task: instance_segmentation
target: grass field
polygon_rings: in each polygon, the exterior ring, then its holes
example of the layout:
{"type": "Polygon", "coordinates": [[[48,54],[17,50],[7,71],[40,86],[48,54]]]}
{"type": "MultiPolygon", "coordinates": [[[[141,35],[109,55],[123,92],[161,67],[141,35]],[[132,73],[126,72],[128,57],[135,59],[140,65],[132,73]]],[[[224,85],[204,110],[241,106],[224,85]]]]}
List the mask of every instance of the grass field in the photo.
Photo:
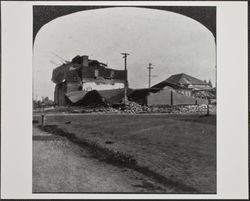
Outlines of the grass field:
{"type": "MultiPolygon", "coordinates": [[[[216,116],[180,115],[109,115],[81,115],[47,116],[46,121],[48,125],[56,125],[65,132],[73,133],[79,140],[87,140],[95,143],[102,147],[132,156],[137,162],[139,166],[146,167],[152,171],[157,173],[163,176],[174,184],[176,183],[192,188],[198,193],[216,193],[216,116]]],[[[182,191],[177,190],[176,193],[181,193],[182,191]]],[[[37,116],[33,119],[40,119],[37,116]]]]}

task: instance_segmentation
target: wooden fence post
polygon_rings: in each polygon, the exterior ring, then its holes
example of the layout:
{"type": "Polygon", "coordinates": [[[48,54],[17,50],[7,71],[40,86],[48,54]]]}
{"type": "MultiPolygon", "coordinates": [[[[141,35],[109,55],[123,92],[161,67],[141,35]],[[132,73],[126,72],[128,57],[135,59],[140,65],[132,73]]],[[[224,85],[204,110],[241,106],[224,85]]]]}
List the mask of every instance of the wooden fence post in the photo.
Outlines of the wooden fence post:
{"type": "Polygon", "coordinates": [[[46,120],[45,115],[44,105],[42,108],[42,112],[41,116],[42,120],[41,118],[42,122],[42,126],[43,128],[46,124],[46,120]]]}
{"type": "Polygon", "coordinates": [[[172,107],[173,105],[173,91],[171,89],[170,98],[171,103],[170,103],[172,107]]]}
{"type": "Polygon", "coordinates": [[[44,114],[41,115],[42,121],[42,126],[43,128],[46,124],[45,114],[44,116],[44,114]]]}

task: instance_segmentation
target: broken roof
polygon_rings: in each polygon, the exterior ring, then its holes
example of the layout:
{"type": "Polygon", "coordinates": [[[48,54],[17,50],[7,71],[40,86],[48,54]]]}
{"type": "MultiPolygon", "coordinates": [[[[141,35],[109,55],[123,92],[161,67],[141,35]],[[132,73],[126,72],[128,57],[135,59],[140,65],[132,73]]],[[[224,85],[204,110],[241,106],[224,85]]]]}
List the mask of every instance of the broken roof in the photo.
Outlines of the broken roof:
{"type": "Polygon", "coordinates": [[[65,80],[67,76],[67,74],[71,74],[75,72],[72,71],[78,71],[81,67],[81,65],[80,64],[70,63],[66,63],[68,64],[64,64],[54,69],[52,75],[52,81],[57,84],[63,82],[63,80],[65,80]]]}
{"type": "Polygon", "coordinates": [[[73,91],[65,94],[68,99],[73,103],[77,103],[79,101],[84,98],[87,93],[87,91],[73,91]]]}
{"type": "Polygon", "coordinates": [[[205,82],[196,78],[191,76],[184,73],[179,73],[181,74],[176,74],[171,76],[167,79],[164,81],[166,82],[177,85],[188,85],[186,84],[191,85],[207,85],[209,84],[205,82]]]}
{"type": "Polygon", "coordinates": [[[127,72],[124,70],[120,70],[108,68],[106,68],[106,64],[104,64],[96,60],[90,60],[88,59],[89,66],[83,66],[83,65],[80,60],[83,57],[77,56],[76,57],[72,59],[72,61],[62,65],[54,69],[52,75],[52,80],[55,84],[59,84],[65,80],[71,81],[69,80],[73,77],[77,78],[77,80],[82,79],[92,79],[93,82],[99,82],[99,80],[96,80],[97,77],[102,78],[105,80],[112,80],[115,82],[123,83],[125,79],[126,80],[127,76],[127,72]]]}
{"type": "Polygon", "coordinates": [[[156,93],[157,92],[165,87],[170,87],[174,89],[182,89],[187,90],[191,90],[193,89],[183,86],[179,86],[181,85],[171,83],[166,81],[166,80],[163,81],[155,85],[150,88],[150,92],[156,93]]]}
{"type": "MultiPolygon", "coordinates": [[[[124,98],[124,88],[120,88],[120,89],[102,90],[97,91],[100,95],[103,99],[104,98],[107,103],[113,104],[121,102],[124,98]]],[[[130,94],[132,90],[130,89],[128,89],[127,93],[130,94]]]]}
{"type": "MultiPolygon", "coordinates": [[[[65,94],[68,99],[74,104],[86,105],[91,104],[91,101],[95,103],[95,104],[98,102],[102,102],[110,104],[116,104],[122,101],[124,97],[124,88],[119,88],[121,89],[102,90],[96,91],[98,90],[86,91],[75,91],[65,94]]],[[[127,94],[129,95],[131,94],[133,90],[128,88],[127,94]]]]}

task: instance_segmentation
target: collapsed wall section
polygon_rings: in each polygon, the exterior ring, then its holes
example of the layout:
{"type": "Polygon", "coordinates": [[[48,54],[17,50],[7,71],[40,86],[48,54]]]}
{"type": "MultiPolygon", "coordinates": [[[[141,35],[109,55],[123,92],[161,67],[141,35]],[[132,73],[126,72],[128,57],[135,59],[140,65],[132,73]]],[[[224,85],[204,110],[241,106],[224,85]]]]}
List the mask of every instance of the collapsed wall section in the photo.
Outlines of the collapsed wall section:
{"type": "Polygon", "coordinates": [[[183,95],[178,93],[173,90],[166,88],[165,88],[155,93],[149,93],[148,97],[147,102],[149,106],[158,105],[183,105],[202,104],[207,104],[209,100],[205,99],[197,98],[190,96],[183,95]]]}

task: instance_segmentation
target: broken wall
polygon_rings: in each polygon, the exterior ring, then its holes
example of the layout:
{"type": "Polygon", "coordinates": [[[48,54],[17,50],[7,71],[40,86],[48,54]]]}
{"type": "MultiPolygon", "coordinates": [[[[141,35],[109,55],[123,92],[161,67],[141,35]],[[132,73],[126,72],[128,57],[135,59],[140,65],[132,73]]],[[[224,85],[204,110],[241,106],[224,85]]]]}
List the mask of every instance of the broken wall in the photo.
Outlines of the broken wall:
{"type": "MultiPolygon", "coordinates": [[[[147,102],[148,105],[171,105],[171,90],[169,89],[164,89],[160,91],[159,91],[156,93],[151,93],[148,95],[147,102]]],[[[181,105],[202,104],[207,104],[208,102],[209,101],[205,99],[195,98],[191,96],[188,96],[180,94],[174,91],[173,90],[172,105],[181,105]]]]}

